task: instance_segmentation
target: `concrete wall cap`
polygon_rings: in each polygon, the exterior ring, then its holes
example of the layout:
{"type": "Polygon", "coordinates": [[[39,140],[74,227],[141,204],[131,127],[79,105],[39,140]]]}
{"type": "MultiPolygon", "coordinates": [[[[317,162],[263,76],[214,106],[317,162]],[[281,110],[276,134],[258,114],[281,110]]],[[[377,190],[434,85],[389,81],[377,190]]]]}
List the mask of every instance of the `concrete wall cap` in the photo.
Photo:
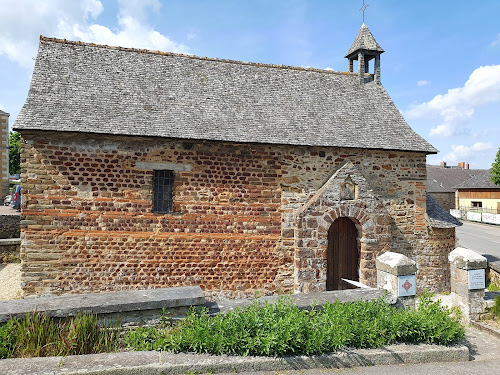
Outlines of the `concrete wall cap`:
{"type": "Polygon", "coordinates": [[[21,243],[21,239],[19,238],[12,238],[8,239],[0,239],[0,246],[3,246],[18,245],[21,243]]]}
{"type": "Polygon", "coordinates": [[[450,263],[452,263],[455,267],[466,270],[479,269],[483,269],[487,267],[487,259],[483,256],[477,253],[472,250],[466,248],[458,247],[449,254],[448,258],[450,263]]]}
{"type": "Polygon", "coordinates": [[[417,265],[415,261],[402,254],[391,252],[385,252],[385,253],[376,258],[376,264],[377,270],[383,271],[397,276],[412,275],[416,274],[417,270],[417,265]]]}

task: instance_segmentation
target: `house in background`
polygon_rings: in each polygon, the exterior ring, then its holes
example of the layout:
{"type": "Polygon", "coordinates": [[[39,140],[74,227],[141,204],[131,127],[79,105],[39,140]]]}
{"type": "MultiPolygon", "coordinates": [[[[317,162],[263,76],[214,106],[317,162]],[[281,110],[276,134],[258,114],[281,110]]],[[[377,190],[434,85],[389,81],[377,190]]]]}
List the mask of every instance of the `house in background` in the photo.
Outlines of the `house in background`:
{"type": "Polygon", "coordinates": [[[478,169],[469,169],[469,165],[465,163],[460,163],[456,166],[449,166],[443,161],[440,166],[427,165],[427,191],[434,199],[438,203],[447,211],[457,208],[456,193],[456,186],[476,175],[483,173],[486,170],[478,169]]]}
{"type": "Polygon", "coordinates": [[[0,111],[0,176],[0,204],[3,204],[3,200],[5,196],[9,194],[9,120],[9,114],[1,110],[0,111]]]}
{"type": "Polygon", "coordinates": [[[490,176],[490,170],[481,170],[465,181],[455,186],[456,194],[457,209],[498,214],[500,214],[500,186],[491,181],[490,176]]]}
{"type": "Polygon", "coordinates": [[[438,151],[409,127],[380,82],[380,57],[382,50],[364,23],[348,53],[348,72],[244,62],[76,42],[42,37],[28,97],[13,127],[23,135],[22,173],[25,202],[22,212],[22,265],[24,294],[71,293],[191,285],[200,285],[206,293],[235,296],[295,291],[300,293],[347,288],[342,277],[374,286],[376,282],[375,257],[388,250],[408,255],[418,263],[418,289],[444,290],[449,287],[448,253],[455,247],[455,220],[426,198],[426,156],[438,151]],[[353,61],[358,60],[359,72],[353,72],[353,61]]]}

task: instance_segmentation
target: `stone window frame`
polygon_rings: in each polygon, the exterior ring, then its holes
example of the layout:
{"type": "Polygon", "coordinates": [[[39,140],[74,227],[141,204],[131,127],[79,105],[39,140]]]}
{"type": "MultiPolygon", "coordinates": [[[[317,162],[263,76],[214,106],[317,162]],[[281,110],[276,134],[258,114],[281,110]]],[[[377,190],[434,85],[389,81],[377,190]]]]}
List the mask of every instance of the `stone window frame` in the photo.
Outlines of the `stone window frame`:
{"type": "Polygon", "coordinates": [[[175,191],[175,180],[176,172],[191,172],[191,164],[186,164],[172,163],[160,162],[138,161],[136,164],[136,169],[148,170],[152,171],[152,204],[153,208],[152,208],[151,212],[158,214],[179,214],[174,211],[175,191]],[[160,210],[156,209],[155,200],[155,192],[156,188],[155,183],[155,176],[157,173],[157,171],[167,171],[171,173],[170,179],[170,183],[166,187],[170,190],[169,193],[170,197],[169,198],[168,209],[164,210],[160,210]]]}

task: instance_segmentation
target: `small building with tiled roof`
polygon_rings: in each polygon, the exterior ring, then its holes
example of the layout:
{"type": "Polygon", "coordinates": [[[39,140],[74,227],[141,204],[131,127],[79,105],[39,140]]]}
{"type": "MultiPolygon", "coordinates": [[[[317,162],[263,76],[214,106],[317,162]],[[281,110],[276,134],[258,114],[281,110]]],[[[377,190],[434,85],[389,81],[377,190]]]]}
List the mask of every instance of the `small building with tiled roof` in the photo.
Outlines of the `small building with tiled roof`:
{"type": "Polygon", "coordinates": [[[468,179],[455,186],[458,205],[458,209],[500,214],[500,185],[496,185],[491,179],[491,170],[480,170],[468,179]]]}
{"type": "Polygon", "coordinates": [[[409,127],[380,82],[380,47],[364,24],[347,56],[348,72],[263,64],[91,44],[42,37],[28,96],[14,126],[24,137],[22,175],[25,201],[22,213],[23,286],[25,295],[48,293],[80,293],[135,288],[200,285],[206,293],[222,293],[230,296],[346,289],[342,277],[374,286],[376,282],[375,257],[385,251],[396,251],[415,259],[419,266],[418,287],[441,291],[449,286],[447,255],[454,245],[454,226],[442,227],[426,213],[426,155],[438,151],[409,127]],[[358,60],[359,72],[352,72],[353,60],[358,60]]]}
{"type": "Polygon", "coordinates": [[[441,166],[427,165],[427,191],[444,209],[448,210],[457,208],[458,204],[456,197],[456,186],[465,181],[485,171],[481,169],[470,169],[467,167],[464,168],[460,166],[447,166],[444,162],[441,166]]]}

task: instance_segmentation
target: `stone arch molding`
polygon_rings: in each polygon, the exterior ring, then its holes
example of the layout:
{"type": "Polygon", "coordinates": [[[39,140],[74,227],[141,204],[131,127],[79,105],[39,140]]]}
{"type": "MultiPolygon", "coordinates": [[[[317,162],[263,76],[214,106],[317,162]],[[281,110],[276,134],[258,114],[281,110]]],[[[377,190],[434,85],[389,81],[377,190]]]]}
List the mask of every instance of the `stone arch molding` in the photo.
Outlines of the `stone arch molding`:
{"type": "Polygon", "coordinates": [[[307,293],[326,290],[326,256],[328,244],[328,230],[335,219],[342,217],[350,218],[355,224],[358,231],[359,271],[359,281],[372,287],[376,286],[376,276],[375,259],[377,255],[390,249],[392,219],[381,200],[377,197],[369,183],[358,168],[352,162],[348,161],[340,165],[333,173],[326,182],[306,203],[295,212],[295,221],[294,236],[295,244],[294,265],[295,291],[307,293]],[[355,191],[354,195],[345,196],[345,188],[347,182],[355,191]]]}

